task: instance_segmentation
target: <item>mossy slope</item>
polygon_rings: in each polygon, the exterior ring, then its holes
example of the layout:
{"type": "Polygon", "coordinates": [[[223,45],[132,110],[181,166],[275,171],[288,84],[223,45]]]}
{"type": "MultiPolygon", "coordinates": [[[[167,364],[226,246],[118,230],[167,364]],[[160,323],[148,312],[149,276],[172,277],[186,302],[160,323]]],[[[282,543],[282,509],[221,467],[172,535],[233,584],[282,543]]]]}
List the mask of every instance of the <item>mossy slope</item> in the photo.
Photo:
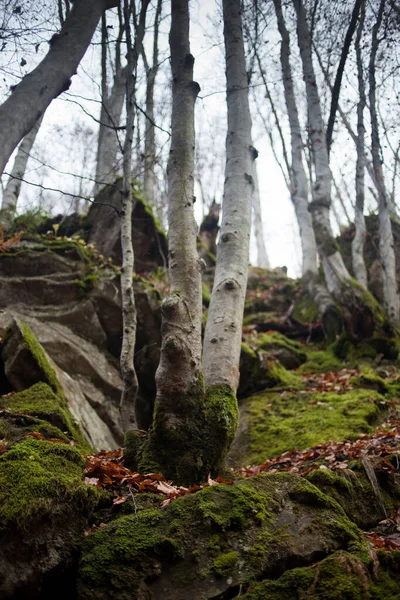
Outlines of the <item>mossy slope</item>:
{"type": "Polygon", "coordinates": [[[204,598],[214,597],[232,585],[263,573],[283,572],[286,564],[303,564],[314,558],[319,559],[338,549],[361,543],[361,533],[345,516],[338,504],[306,481],[288,473],[255,477],[232,486],[222,485],[214,486],[176,500],[163,511],[150,509],[122,517],[88,537],[84,544],[80,571],[79,596],[84,600],[113,598],[117,600],[144,597],[184,600],[197,581],[204,598]]]}
{"type": "Polygon", "coordinates": [[[336,393],[319,393],[302,391],[277,393],[266,392],[243,400],[240,409],[240,425],[239,432],[232,447],[230,455],[236,463],[241,465],[260,464],[268,458],[279,455],[288,450],[298,450],[331,440],[356,439],[359,434],[372,432],[373,427],[386,415],[386,406],[384,397],[374,390],[357,389],[340,394],[336,393]]]}

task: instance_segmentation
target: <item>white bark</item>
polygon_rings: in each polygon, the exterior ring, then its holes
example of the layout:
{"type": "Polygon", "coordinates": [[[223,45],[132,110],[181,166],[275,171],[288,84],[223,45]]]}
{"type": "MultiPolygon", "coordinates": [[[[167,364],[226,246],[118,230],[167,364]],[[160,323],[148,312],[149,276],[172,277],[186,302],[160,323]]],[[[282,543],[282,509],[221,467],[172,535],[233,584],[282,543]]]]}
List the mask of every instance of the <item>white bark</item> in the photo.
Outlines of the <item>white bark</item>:
{"type": "Polygon", "coordinates": [[[356,197],[354,222],[355,228],[355,234],[352,243],[352,263],[355,276],[358,282],[366,289],[368,285],[368,278],[364,258],[364,246],[367,232],[364,214],[365,180],[365,167],[364,163],[365,147],[365,138],[364,111],[366,104],[366,100],[362,59],[361,44],[361,40],[365,17],[365,5],[364,1],[361,5],[360,21],[357,32],[355,46],[356,52],[359,98],[357,106],[357,141],[356,148],[357,154],[355,183],[356,197]]]}
{"type": "Polygon", "coordinates": [[[379,44],[378,35],[382,21],[385,4],[385,0],[381,0],[378,12],[377,20],[372,30],[372,41],[369,68],[369,92],[371,127],[371,151],[379,201],[379,231],[380,235],[379,250],[382,267],[383,292],[389,323],[394,326],[398,326],[400,321],[400,299],[396,277],[396,264],[393,235],[390,216],[389,198],[385,189],[382,162],[380,158],[380,145],[376,101],[375,62],[379,44]]]}
{"type": "Polygon", "coordinates": [[[33,145],[42,122],[43,117],[40,117],[30,132],[24,138],[19,146],[9,178],[3,193],[2,206],[2,213],[0,217],[0,224],[9,225],[16,211],[21,186],[26,170],[27,165],[33,145]]]}
{"type": "Polygon", "coordinates": [[[158,0],[155,18],[154,30],[152,66],[149,67],[143,50],[143,58],[146,68],[147,73],[146,90],[146,114],[145,137],[144,164],[144,170],[143,189],[145,197],[152,207],[155,203],[155,167],[156,159],[155,128],[154,123],[155,119],[154,106],[154,94],[155,82],[158,70],[158,40],[159,24],[162,8],[162,0],[158,0]]]}
{"type": "Polygon", "coordinates": [[[320,101],[317,86],[312,60],[311,47],[311,40],[308,28],[305,11],[302,0],[292,0],[297,14],[297,35],[303,69],[303,76],[306,86],[308,113],[311,132],[310,136],[315,172],[315,181],[312,191],[313,200],[310,206],[314,231],[316,238],[318,251],[323,262],[326,281],[329,291],[335,295],[336,299],[341,299],[343,284],[351,278],[344,264],[343,259],[336,245],[330,223],[329,212],[331,205],[331,175],[320,101]]]}
{"type": "Polygon", "coordinates": [[[301,130],[294,89],[290,60],[290,38],[285,24],[280,0],[274,0],[276,14],[282,41],[280,54],[286,105],[288,113],[291,139],[291,168],[290,172],[291,196],[298,222],[302,249],[302,274],[317,274],[317,253],[315,237],[308,202],[308,186],[307,177],[303,162],[303,144],[301,130]]]}
{"type": "Polygon", "coordinates": [[[257,266],[264,269],[270,269],[270,264],[266,249],[264,238],[261,206],[256,162],[254,160],[253,169],[254,188],[253,189],[252,200],[254,231],[257,249],[257,266]]]}
{"type": "Polygon", "coordinates": [[[112,183],[117,177],[119,173],[119,169],[117,163],[117,155],[120,145],[118,134],[118,128],[120,124],[126,89],[126,81],[128,73],[128,67],[118,68],[115,75],[111,92],[107,96],[102,98],[102,106],[100,118],[100,126],[98,140],[95,181],[93,195],[96,195],[100,188],[108,183],[112,183]]]}
{"type": "MultiPolygon", "coordinates": [[[[134,364],[134,353],[136,338],[137,321],[135,301],[133,288],[134,254],[132,240],[132,215],[133,203],[132,178],[132,151],[134,127],[135,107],[134,50],[132,45],[130,19],[131,14],[128,0],[124,0],[124,15],[128,68],[126,82],[126,132],[123,150],[123,190],[121,200],[121,235],[122,257],[121,280],[123,327],[122,347],[120,357],[120,365],[121,375],[124,385],[120,406],[121,419],[123,430],[127,431],[136,427],[134,407],[138,389],[138,382],[134,364]]],[[[145,16],[147,6],[143,8],[145,16]]]]}
{"type": "Polygon", "coordinates": [[[59,34],[53,36],[49,52],[39,65],[18,84],[12,94],[0,107],[0,173],[2,173],[11,154],[23,137],[30,132],[35,123],[43,114],[53,99],[69,88],[71,78],[75,72],[90,42],[101,16],[104,11],[117,5],[117,0],[76,0],[59,34]]]}
{"type": "Polygon", "coordinates": [[[247,283],[251,218],[251,200],[254,184],[253,175],[253,153],[251,143],[251,119],[249,107],[248,91],[241,18],[241,0],[223,0],[225,50],[226,58],[228,125],[226,144],[226,163],[222,221],[217,252],[217,263],[205,334],[203,357],[205,381],[206,387],[215,384],[227,384],[235,393],[238,385],[243,312],[247,283]]]}
{"type": "MultiPolygon", "coordinates": [[[[201,371],[201,328],[202,312],[201,265],[196,248],[197,226],[194,216],[194,160],[195,138],[194,113],[195,102],[200,89],[198,84],[193,81],[193,71],[194,59],[190,52],[189,35],[189,13],[188,0],[172,0],[172,16],[170,38],[172,77],[172,113],[171,144],[168,168],[169,273],[171,294],[162,302],[162,342],[160,362],[156,375],[157,391],[157,399],[168,423],[164,422],[162,426],[168,428],[169,421],[176,423],[178,408],[185,406],[185,397],[191,393],[199,380],[201,371]]],[[[203,399],[200,393],[198,401],[203,399]]]]}

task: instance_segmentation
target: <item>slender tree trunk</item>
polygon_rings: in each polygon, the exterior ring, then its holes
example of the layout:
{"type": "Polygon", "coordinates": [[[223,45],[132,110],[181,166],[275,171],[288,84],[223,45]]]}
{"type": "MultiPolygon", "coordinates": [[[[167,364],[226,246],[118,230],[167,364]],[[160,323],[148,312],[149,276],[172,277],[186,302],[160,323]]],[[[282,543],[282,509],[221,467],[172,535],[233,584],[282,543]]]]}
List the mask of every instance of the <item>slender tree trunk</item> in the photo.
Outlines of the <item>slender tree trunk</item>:
{"type": "Polygon", "coordinates": [[[292,73],[290,63],[290,40],[282,12],[281,0],[274,0],[275,9],[282,41],[280,54],[286,105],[288,113],[291,137],[291,166],[290,171],[291,197],[295,210],[299,226],[303,260],[302,267],[303,276],[309,273],[317,274],[317,252],[315,239],[308,202],[308,186],[307,177],[303,163],[303,143],[293,83],[292,73]]]}
{"type": "Polygon", "coordinates": [[[355,228],[355,234],[352,243],[352,263],[355,276],[358,282],[366,289],[368,285],[368,278],[364,258],[364,246],[367,232],[364,214],[365,182],[365,138],[364,111],[366,104],[366,99],[362,58],[361,45],[361,41],[365,17],[365,1],[363,0],[361,6],[360,19],[355,42],[359,98],[357,106],[357,140],[356,149],[357,153],[355,186],[356,192],[356,198],[354,222],[355,228]]]}
{"type": "Polygon", "coordinates": [[[19,146],[9,178],[4,190],[0,218],[0,224],[8,227],[11,223],[16,210],[21,186],[26,170],[27,165],[33,145],[44,117],[40,117],[30,132],[24,138],[19,146]]]}
{"type": "Polygon", "coordinates": [[[302,250],[302,272],[309,294],[316,304],[327,338],[334,338],[341,320],[337,309],[326,287],[318,278],[317,261],[317,251],[315,238],[308,201],[308,181],[303,162],[303,143],[290,62],[290,38],[283,16],[281,0],[274,0],[278,26],[282,41],[280,54],[286,105],[288,113],[291,138],[291,167],[289,172],[291,187],[291,197],[299,227],[302,250]]]}
{"type": "MultiPolygon", "coordinates": [[[[337,104],[337,110],[345,127],[356,146],[357,144],[357,134],[353,129],[349,120],[339,103],[337,104]]],[[[329,76],[329,74],[323,63],[319,52],[316,46],[314,44],[314,51],[325,80],[332,93],[333,88],[329,76]]],[[[377,182],[373,165],[370,160],[368,160],[365,154],[364,159],[364,164],[373,183],[377,192],[379,185],[384,185],[383,181],[380,183],[377,182]]],[[[387,195],[389,201],[390,211],[392,214],[392,218],[394,218],[398,221],[395,204],[388,194],[387,195]]],[[[369,187],[370,192],[376,199],[377,195],[373,188],[369,187]]]]}
{"type": "Polygon", "coordinates": [[[12,94],[0,107],[0,173],[3,173],[6,164],[13,151],[24,136],[28,134],[54,98],[70,87],[70,79],[76,71],[79,64],[90,42],[99,21],[104,11],[117,5],[117,0],[76,0],[58,35],[54,35],[50,43],[50,50],[40,64],[17,85],[12,94]]]}
{"type": "Polygon", "coordinates": [[[372,298],[366,298],[366,292],[355,284],[345,265],[331,228],[329,216],[329,212],[331,205],[331,175],[321,108],[311,54],[311,41],[307,23],[305,10],[301,0],[292,0],[297,14],[297,36],[303,68],[303,76],[306,86],[308,113],[311,132],[310,136],[315,174],[315,181],[312,191],[313,200],[310,206],[318,251],[323,265],[326,283],[329,291],[341,305],[348,334],[354,337],[369,337],[374,330],[376,321],[371,305],[372,298]]]}
{"type": "Polygon", "coordinates": [[[361,4],[364,0],[355,0],[351,18],[350,21],[342,48],[341,55],[332,91],[332,97],[329,117],[327,127],[326,139],[328,154],[329,154],[332,141],[333,130],[335,122],[336,115],[344,70],[353,37],[357,24],[361,4]]]}
{"type": "Polygon", "coordinates": [[[254,185],[252,197],[253,218],[255,239],[256,239],[257,253],[257,266],[264,269],[270,269],[270,264],[266,249],[263,230],[262,214],[258,181],[258,178],[256,162],[254,160],[253,169],[253,173],[254,185]]]}
{"type": "Polygon", "coordinates": [[[173,77],[172,130],[170,155],[168,165],[169,267],[170,287],[173,291],[162,303],[162,342],[160,362],[156,375],[157,393],[154,430],[163,429],[162,436],[173,436],[177,427],[184,431],[187,426],[186,420],[193,418],[187,406],[193,394],[203,393],[201,370],[201,325],[202,313],[201,268],[196,248],[197,227],[194,215],[194,151],[195,145],[194,112],[195,103],[200,87],[193,79],[194,57],[190,54],[189,35],[189,17],[188,0],[172,0],[172,18],[170,35],[171,63],[173,77]]]}
{"type": "Polygon", "coordinates": [[[124,14],[127,50],[128,70],[126,85],[126,132],[123,151],[123,188],[121,200],[121,235],[122,257],[121,280],[123,327],[122,347],[120,357],[120,369],[124,387],[121,399],[120,410],[122,425],[124,432],[136,427],[134,407],[138,389],[138,382],[134,364],[134,353],[136,338],[137,319],[133,285],[134,257],[132,238],[132,215],[133,203],[132,180],[132,150],[135,108],[134,104],[135,96],[135,85],[133,69],[134,57],[131,36],[131,28],[130,21],[131,13],[128,0],[124,0],[124,14]]]}
{"type": "Polygon", "coordinates": [[[158,41],[159,25],[162,9],[162,0],[158,0],[154,25],[153,51],[152,64],[151,68],[147,63],[145,52],[142,53],[147,73],[146,90],[146,114],[145,137],[144,164],[144,168],[143,191],[148,202],[153,206],[155,205],[155,167],[156,159],[155,128],[154,123],[155,119],[154,106],[154,94],[155,82],[158,70],[158,41]]]}
{"type": "Polygon", "coordinates": [[[118,175],[119,171],[117,163],[117,156],[120,145],[118,134],[124,102],[126,89],[126,81],[128,73],[128,66],[119,69],[115,75],[111,92],[102,97],[102,103],[98,141],[95,181],[93,195],[97,194],[100,188],[108,183],[112,183],[118,175]]]}
{"type": "Polygon", "coordinates": [[[239,377],[239,364],[242,330],[242,321],[247,282],[251,220],[251,200],[254,188],[253,167],[254,156],[251,139],[251,119],[250,115],[241,18],[241,0],[223,0],[227,88],[228,126],[226,145],[226,164],[222,222],[217,253],[217,266],[205,333],[203,357],[206,387],[225,383],[236,394],[239,377]]]}
{"type": "Polygon", "coordinates": [[[380,145],[376,101],[376,87],[375,68],[376,56],[379,45],[378,35],[382,22],[386,0],[381,0],[376,21],[372,31],[372,41],[369,66],[369,95],[371,126],[371,148],[373,164],[379,199],[379,231],[380,235],[379,250],[382,266],[383,294],[390,324],[395,327],[400,325],[400,300],[396,275],[396,264],[393,235],[390,214],[389,201],[385,187],[382,163],[380,156],[380,145]]]}

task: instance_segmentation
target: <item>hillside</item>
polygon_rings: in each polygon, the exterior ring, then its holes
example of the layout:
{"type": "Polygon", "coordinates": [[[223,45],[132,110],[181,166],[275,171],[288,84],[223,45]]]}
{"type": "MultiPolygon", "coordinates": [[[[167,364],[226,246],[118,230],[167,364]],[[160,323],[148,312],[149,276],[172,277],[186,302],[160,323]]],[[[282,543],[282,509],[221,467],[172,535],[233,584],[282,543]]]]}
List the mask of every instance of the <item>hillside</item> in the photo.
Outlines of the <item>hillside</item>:
{"type": "MultiPolygon", "coordinates": [[[[6,599],[48,599],[58,597],[88,599],[225,599],[238,597],[255,600],[300,599],[327,600],[400,599],[400,525],[399,416],[400,376],[398,369],[399,342],[380,331],[363,342],[340,337],[327,347],[315,309],[299,281],[288,278],[284,270],[266,271],[250,269],[244,322],[239,394],[240,426],[221,477],[211,474],[205,485],[179,486],[146,468],[136,470],[135,438],[128,434],[124,442],[117,409],[122,387],[117,365],[122,331],[119,285],[118,249],[108,240],[114,259],[91,244],[92,229],[79,219],[73,232],[45,224],[42,235],[32,232],[3,243],[0,255],[1,302],[0,321],[0,597],[6,599]]],[[[148,210],[139,206],[143,261],[134,278],[138,312],[137,366],[140,385],[139,426],[146,437],[155,396],[154,374],[158,362],[160,338],[160,302],[166,291],[161,239],[148,210]],[[145,213],[150,229],[143,233],[145,213]]],[[[203,310],[206,315],[213,269],[211,256],[203,285],[203,310]]]]}

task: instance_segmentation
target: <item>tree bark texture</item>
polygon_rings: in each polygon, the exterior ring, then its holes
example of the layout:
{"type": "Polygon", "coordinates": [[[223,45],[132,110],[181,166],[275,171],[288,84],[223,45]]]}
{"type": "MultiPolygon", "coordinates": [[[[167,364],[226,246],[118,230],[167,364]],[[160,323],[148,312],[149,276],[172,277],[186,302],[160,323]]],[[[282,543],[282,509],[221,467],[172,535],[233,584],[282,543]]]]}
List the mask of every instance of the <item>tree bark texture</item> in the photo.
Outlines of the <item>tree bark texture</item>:
{"type": "MultiPolygon", "coordinates": [[[[367,297],[368,292],[357,286],[347,270],[338,246],[334,238],[330,223],[329,214],[331,203],[331,175],[321,107],[312,60],[311,47],[311,40],[308,28],[304,6],[302,0],[292,0],[297,14],[297,35],[303,69],[303,77],[306,87],[308,112],[313,163],[315,171],[315,182],[312,189],[312,202],[310,207],[317,246],[323,267],[326,283],[329,291],[341,306],[347,333],[351,336],[356,338],[372,336],[376,322],[374,312],[371,308],[372,297],[367,297]]],[[[338,323],[338,334],[342,323],[338,323]]]]}
{"type": "Polygon", "coordinates": [[[383,294],[389,321],[392,326],[398,326],[400,321],[400,299],[396,277],[396,264],[393,235],[390,216],[389,200],[384,183],[384,177],[380,155],[380,144],[376,100],[376,56],[379,45],[378,35],[382,22],[385,4],[385,0],[381,0],[380,3],[376,22],[373,27],[371,49],[369,65],[369,95],[371,126],[371,146],[372,158],[379,201],[379,251],[382,269],[383,289],[383,294]]]}
{"type": "Polygon", "coordinates": [[[275,11],[282,42],[280,55],[286,105],[288,113],[291,141],[291,167],[289,173],[291,189],[291,197],[299,227],[302,250],[302,272],[309,295],[317,306],[326,336],[329,340],[334,337],[340,320],[340,316],[331,296],[323,282],[319,281],[317,266],[317,252],[315,236],[308,201],[308,182],[303,160],[303,145],[301,129],[294,88],[290,60],[290,39],[283,15],[281,0],[274,0],[275,11]]]}
{"type": "Polygon", "coordinates": [[[201,87],[193,80],[194,58],[190,52],[189,35],[189,0],[171,0],[171,26],[169,39],[171,53],[172,85],[172,114],[171,143],[168,167],[169,273],[171,294],[161,304],[162,319],[160,363],[156,373],[156,383],[157,391],[153,424],[150,434],[150,452],[167,476],[182,482],[195,481],[205,477],[204,468],[210,468],[204,455],[207,451],[207,441],[204,387],[201,358],[202,291],[201,286],[202,261],[197,254],[197,226],[194,216],[194,167],[195,133],[194,113],[196,99],[201,87]]]}
{"type": "Polygon", "coordinates": [[[162,9],[162,0],[158,0],[154,24],[154,29],[152,67],[148,65],[143,51],[143,56],[147,72],[146,89],[146,113],[145,136],[144,163],[143,193],[151,206],[155,206],[155,172],[156,154],[155,131],[154,94],[155,82],[158,70],[158,43],[159,25],[162,9]]]}
{"type": "Polygon", "coordinates": [[[357,106],[357,134],[356,153],[357,151],[355,184],[356,194],[355,213],[354,217],[355,233],[352,243],[352,261],[353,269],[356,279],[365,290],[368,286],[368,278],[364,258],[364,246],[367,233],[364,215],[365,183],[365,136],[364,113],[366,101],[363,66],[361,47],[361,41],[365,17],[365,1],[363,0],[360,9],[360,18],[355,43],[356,56],[359,99],[357,106]]]}
{"type": "Polygon", "coordinates": [[[263,230],[263,226],[261,205],[256,161],[253,162],[253,173],[254,185],[252,197],[254,232],[257,250],[257,266],[264,269],[270,269],[270,263],[266,249],[263,230]]]}
{"type": "Polygon", "coordinates": [[[225,384],[236,393],[239,377],[239,362],[241,342],[243,313],[247,282],[251,220],[251,200],[254,188],[253,168],[254,152],[251,140],[251,119],[249,107],[248,91],[241,18],[241,0],[224,0],[223,4],[227,91],[228,125],[226,144],[226,163],[222,221],[217,252],[217,266],[205,333],[203,357],[206,387],[218,384],[225,384]]]}
{"type": "Polygon", "coordinates": [[[332,141],[333,130],[335,122],[336,115],[344,70],[354,33],[356,28],[361,5],[364,0],[355,0],[351,18],[342,48],[341,55],[334,83],[332,91],[332,97],[329,117],[327,126],[326,139],[327,149],[329,154],[332,141]]]}
{"type": "Polygon", "coordinates": [[[120,145],[118,134],[118,128],[120,124],[126,89],[126,81],[128,73],[128,66],[118,69],[114,77],[113,85],[110,93],[102,97],[102,104],[100,116],[100,123],[97,152],[95,180],[93,195],[97,194],[101,187],[114,181],[118,175],[117,155],[120,145]]]}
{"type": "Polygon", "coordinates": [[[133,288],[134,254],[132,240],[132,211],[133,207],[132,176],[132,151],[135,108],[134,104],[135,96],[135,85],[133,69],[134,60],[130,24],[130,12],[128,0],[124,0],[124,14],[127,50],[128,68],[126,83],[126,132],[123,151],[123,189],[121,201],[121,235],[122,257],[121,280],[123,327],[122,347],[120,357],[120,369],[124,387],[120,404],[120,411],[123,430],[127,431],[136,427],[135,412],[135,404],[138,388],[138,381],[134,364],[134,353],[136,338],[137,321],[135,301],[133,288]]]}
{"type": "Polygon", "coordinates": [[[201,265],[198,258],[196,243],[197,235],[197,226],[194,216],[194,153],[195,143],[194,112],[195,102],[200,89],[198,84],[193,81],[193,71],[194,59],[190,52],[189,37],[189,13],[187,0],[172,0],[172,19],[170,36],[171,62],[173,80],[172,131],[168,169],[169,272],[171,293],[162,303],[162,343],[160,364],[156,376],[158,395],[185,395],[190,391],[194,381],[199,379],[201,368],[201,322],[202,314],[201,265]]]}
{"type": "Polygon", "coordinates": [[[79,64],[90,42],[101,16],[104,11],[117,5],[117,0],[76,0],[59,33],[54,36],[50,42],[50,50],[40,64],[17,85],[12,94],[0,107],[0,173],[2,173],[11,154],[23,137],[30,132],[35,123],[43,114],[53,99],[69,88],[70,84],[70,78],[75,74],[79,64]]]}
{"type": "Polygon", "coordinates": [[[33,145],[44,117],[40,117],[30,132],[24,138],[19,146],[9,178],[4,190],[2,202],[2,211],[0,217],[0,224],[5,225],[6,227],[10,225],[16,210],[22,182],[25,174],[27,165],[33,145]]]}
{"type": "Polygon", "coordinates": [[[314,232],[308,202],[308,184],[307,177],[303,162],[303,145],[301,129],[294,89],[290,60],[290,38],[283,16],[281,0],[274,0],[275,9],[278,23],[278,28],[282,39],[280,55],[286,104],[289,120],[291,140],[291,167],[290,171],[291,197],[298,221],[302,250],[302,274],[317,273],[317,252],[314,232]]]}

